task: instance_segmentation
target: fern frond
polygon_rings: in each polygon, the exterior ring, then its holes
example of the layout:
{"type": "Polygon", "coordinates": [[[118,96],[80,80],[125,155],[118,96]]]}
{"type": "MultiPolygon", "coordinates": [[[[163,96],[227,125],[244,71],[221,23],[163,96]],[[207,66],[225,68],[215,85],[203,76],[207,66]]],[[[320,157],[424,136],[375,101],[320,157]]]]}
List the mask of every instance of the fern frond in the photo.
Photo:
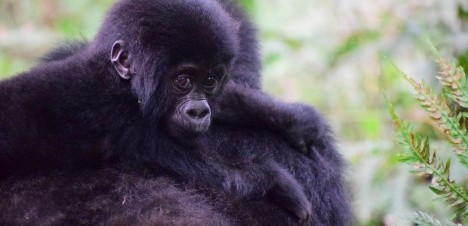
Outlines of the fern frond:
{"type": "Polygon", "coordinates": [[[431,42],[429,42],[432,52],[435,58],[436,63],[438,64],[440,69],[439,74],[437,77],[443,86],[445,86],[448,90],[448,96],[454,101],[463,107],[468,108],[468,84],[464,70],[461,66],[457,66],[448,62],[441,57],[440,56],[437,50],[431,42]]]}
{"type": "Polygon", "coordinates": [[[435,151],[431,151],[428,139],[422,139],[415,135],[410,124],[399,119],[394,110],[393,105],[388,104],[390,114],[395,126],[399,133],[399,143],[404,150],[399,154],[400,161],[413,165],[416,172],[433,175],[433,185],[429,187],[433,192],[439,196],[452,207],[454,208],[455,212],[465,215],[468,211],[468,195],[464,188],[458,186],[455,182],[450,179],[450,159],[444,162],[437,155],[435,151]]]}
{"type": "Polygon", "coordinates": [[[414,223],[419,226],[462,226],[459,224],[455,224],[451,222],[445,221],[446,222],[441,222],[441,221],[433,217],[428,214],[421,211],[416,211],[418,212],[414,212],[412,218],[413,223],[414,223]]]}
{"type": "Polygon", "coordinates": [[[464,153],[460,154],[458,154],[456,155],[459,161],[464,167],[468,168],[468,154],[464,153]]]}
{"type": "Polygon", "coordinates": [[[396,67],[397,71],[404,77],[415,90],[416,92],[414,95],[416,99],[420,102],[420,105],[429,113],[430,119],[434,122],[434,126],[447,136],[454,149],[457,154],[466,153],[468,152],[468,137],[466,131],[466,129],[461,127],[458,116],[452,116],[451,112],[445,101],[434,95],[431,89],[423,83],[419,83],[403,72],[396,67]]]}

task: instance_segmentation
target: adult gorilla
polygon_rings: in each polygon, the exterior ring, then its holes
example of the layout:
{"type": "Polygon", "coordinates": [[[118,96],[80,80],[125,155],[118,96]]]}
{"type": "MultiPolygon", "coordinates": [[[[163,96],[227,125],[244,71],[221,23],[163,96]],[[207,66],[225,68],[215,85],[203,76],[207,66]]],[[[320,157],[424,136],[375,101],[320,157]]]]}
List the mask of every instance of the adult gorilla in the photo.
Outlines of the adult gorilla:
{"type": "MultiPolygon", "coordinates": [[[[270,196],[263,197],[255,196],[241,198],[234,196],[229,192],[204,186],[196,181],[187,181],[177,176],[163,172],[155,173],[137,165],[123,167],[125,168],[96,169],[77,172],[52,172],[21,178],[12,178],[0,183],[0,208],[4,210],[0,215],[0,222],[7,225],[74,225],[78,224],[95,225],[297,225],[297,218],[285,211],[272,201],[270,196]]],[[[349,209],[340,175],[340,159],[331,147],[314,151],[312,155],[308,157],[296,152],[278,136],[267,131],[247,128],[237,128],[215,125],[208,131],[204,139],[219,138],[219,134],[226,135],[223,139],[207,144],[213,146],[213,152],[224,151],[221,155],[234,167],[240,162],[244,162],[247,154],[262,152],[269,152],[305,187],[305,191],[312,204],[312,215],[308,225],[350,225],[349,209]],[[239,154],[244,154],[239,162],[239,154]]],[[[216,159],[217,153],[208,153],[216,159]]]]}
{"type": "MultiPolygon", "coordinates": [[[[280,206],[292,213],[304,223],[335,225],[347,223],[348,209],[341,182],[341,160],[335,151],[326,126],[313,109],[299,105],[288,105],[274,101],[258,91],[248,89],[258,87],[257,55],[249,50],[256,43],[249,41],[251,34],[247,23],[241,21],[240,27],[231,17],[242,18],[230,4],[219,5],[212,1],[121,1],[113,7],[94,42],[82,51],[63,60],[42,64],[21,76],[2,83],[0,87],[0,122],[0,154],[1,173],[8,175],[13,171],[25,172],[50,166],[75,169],[84,162],[96,165],[115,159],[128,165],[144,163],[153,171],[168,173],[180,181],[188,181],[189,186],[206,185],[220,194],[226,191],[235,198],[261,198],[266,193],[280,206]],[[289,147],[281,142],[270,142],[271,138],[280,139],[261,128],[273,128],[277,131],[287,131],[292,144],[307,145],[310,158],[288,151],[289,147]],[[242,122],[255,127],[250,129],[234,128],[242,122]],[[232,83],[223,91],[228,76],[232,76],[232,83]],[[210,131],[211,114],[215,120],[210,131]]],[[[108,187],[83,195],[79,200],[86,203],[96,203],[113,201],[106,198],[100,199],[102,192],[113,191],[116,195],[131,196],[133,189],[126,191],[112,189],[109,180],[85,181],[80,172],[55,179],[41,181],[47,187],[78,176],[80,184],[108,187]]],[[[128,216],[138,219],[142,211],[162,207],[146,203],[138,208],[121,206],[123,218],[118,218],[111,205],[101,214],[81,218],[86,222],[95,223],[127,222],[128,216]]],[[[40,209],[53,215],[47,222],[64,223],[88,209],[95,210],[97,206],[71,207],[69,212],[63,213],[58,212],[68,198],[54,199],[52,207],[40,209]]],[[[151,178],[139,188],[148,188],[147,197],[155,194],[172,194],[164,189],[155,189],[151,178]]],[[[5,223],[21,223],[21,211],[5,211],[5,223]]],[[[112,171],[100,171],[95,178],[120,178],[112,171]]],[[[4,182],[2,192],[14,193],[11,183],[16,183],[14,178],[4,182]]],[[[255,219],[262,219],[260,211],[253,208],[251,212],[255,219]]],[[[71,186],[59,193],[70,195],[77,187],[71,186]]],[[[224,214],[236,216],[246,210],[236,211],[227,210],[224,214]]],[[[35,190],[45,197],[52,194],[48,191],[35,190]]],[[[33,223],[34,212],[25,219],[33,223]]],[[[26,179],[16,184],[33,184],[26,179]]],[[[35,187],[23,186],[28,193],[35,187]]],[[[183,197],[183,191],[172,195],[183,197]]],[[[21,198],[21,193],[14,196],[17,201],[21,198]]]]}

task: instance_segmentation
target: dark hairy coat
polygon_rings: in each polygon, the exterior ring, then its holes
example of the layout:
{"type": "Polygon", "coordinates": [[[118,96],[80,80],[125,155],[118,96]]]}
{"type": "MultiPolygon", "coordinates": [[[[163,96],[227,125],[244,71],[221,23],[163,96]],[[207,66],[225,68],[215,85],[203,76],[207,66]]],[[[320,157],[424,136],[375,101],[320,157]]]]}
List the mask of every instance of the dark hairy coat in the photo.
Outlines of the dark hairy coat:
{"type": "Polygon", "coordinates": [[[8,209],[0,215],[0,223],[8,225],[23,224],[58,225],[68,224],[125,225],[131,224],[154,225],[272,225],[297,224],[297,219],[271,201],[269,191],[273,186],[269,169],[262,166],[273,164],[276,169],[297,180],[312,205],[311,225],[349,225],[350,213],[342,178],[343,162],[334,145],[334,141],[324,120],[313,108],[299,104],[288,104],[277,101],[259,91],[259,63],[254,30],[238,8],[228,1],[221,1],[221,6],[208,0],[160,1],[119,1],[111,10],[95,40],[90,44],[81,44],[53,52],[45,57],[45,62],[22,74],[0,84],[0,176],[16,175],[0,182],[0,206],[8,209]],[[234,50],[236,55],[230,74],[230,82],[215,100],[213,122],[209,130],[192,147],[171,138],[164,132],[163,119],[172,101],[164,84],[168,83],[163,75],[167,67],[176,61],[230,56],[234,50]],[[119,80],[107,59],[113,40],[128,37],[130,48],[141,54],[134,56],[136,78],[130,83],[119,80]],[[189,35],[172,34],[177,26],[188,28],[182,17],[172,18],[179,13],[204,18],[195,24],[201,29],[185,30],[189,35]],[[300,154],[284,141],[285,133],[294,139],[304,138],[307,154],[300,154]],[[198,44],[210,52],[188,52],[179,43],[198,44]],[[189,40],[194,31],[201,33],[192,37],[205,37],[203,31],[217,33],[205,39],[189,40]],[[166,24],[150,18],[154,14],[177,24],[166,24]],[[156,23],[161,33],[146,32],[145,28],[156,23]],[[217,22],[204,24],[204,19],[217,22]],[[143,27],[136,32],[132,27],[143,27]]]}

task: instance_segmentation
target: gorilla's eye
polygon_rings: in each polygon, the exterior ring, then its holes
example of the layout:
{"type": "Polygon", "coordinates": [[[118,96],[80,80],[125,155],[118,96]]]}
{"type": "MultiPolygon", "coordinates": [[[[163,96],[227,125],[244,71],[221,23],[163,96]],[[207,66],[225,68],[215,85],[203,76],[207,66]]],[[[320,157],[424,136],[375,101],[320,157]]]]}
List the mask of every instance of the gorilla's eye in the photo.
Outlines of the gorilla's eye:
{"type": "Polygon", "coordinates": [[[211,76],[209,76],[205,81],[204,83],[205,87],[209,88],[212,87],[216,87],[217,83],[217,79],[215,77],[211,76]]]}
{"type": "Polygon", "coordinates": [[[190,79],[187,75],[180,75],[175,79],[175,83],[178,88],[187,89],[191,88],[192,87],[192,83],[190,79]]]}
{"type": "Polygon", "coordinates": [[[217,79],[213,76],[209,76],[204,82],[204,89],[209,92],[211,92],[216,88],[218,83],[217,79]]]}

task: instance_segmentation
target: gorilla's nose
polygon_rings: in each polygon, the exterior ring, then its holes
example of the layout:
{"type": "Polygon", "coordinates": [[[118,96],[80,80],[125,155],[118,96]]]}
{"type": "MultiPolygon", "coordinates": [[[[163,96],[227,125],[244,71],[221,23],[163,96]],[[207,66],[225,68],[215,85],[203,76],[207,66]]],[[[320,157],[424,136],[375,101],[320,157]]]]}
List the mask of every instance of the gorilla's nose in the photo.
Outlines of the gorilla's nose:
{"type": "Polygon", "coordinates": [[[198,101],[194,102],[187,108],[186,113],[191,119],[199,120],[210,116],[210,108],[206,100],[200,100],[202,101],[198,101]]]}

